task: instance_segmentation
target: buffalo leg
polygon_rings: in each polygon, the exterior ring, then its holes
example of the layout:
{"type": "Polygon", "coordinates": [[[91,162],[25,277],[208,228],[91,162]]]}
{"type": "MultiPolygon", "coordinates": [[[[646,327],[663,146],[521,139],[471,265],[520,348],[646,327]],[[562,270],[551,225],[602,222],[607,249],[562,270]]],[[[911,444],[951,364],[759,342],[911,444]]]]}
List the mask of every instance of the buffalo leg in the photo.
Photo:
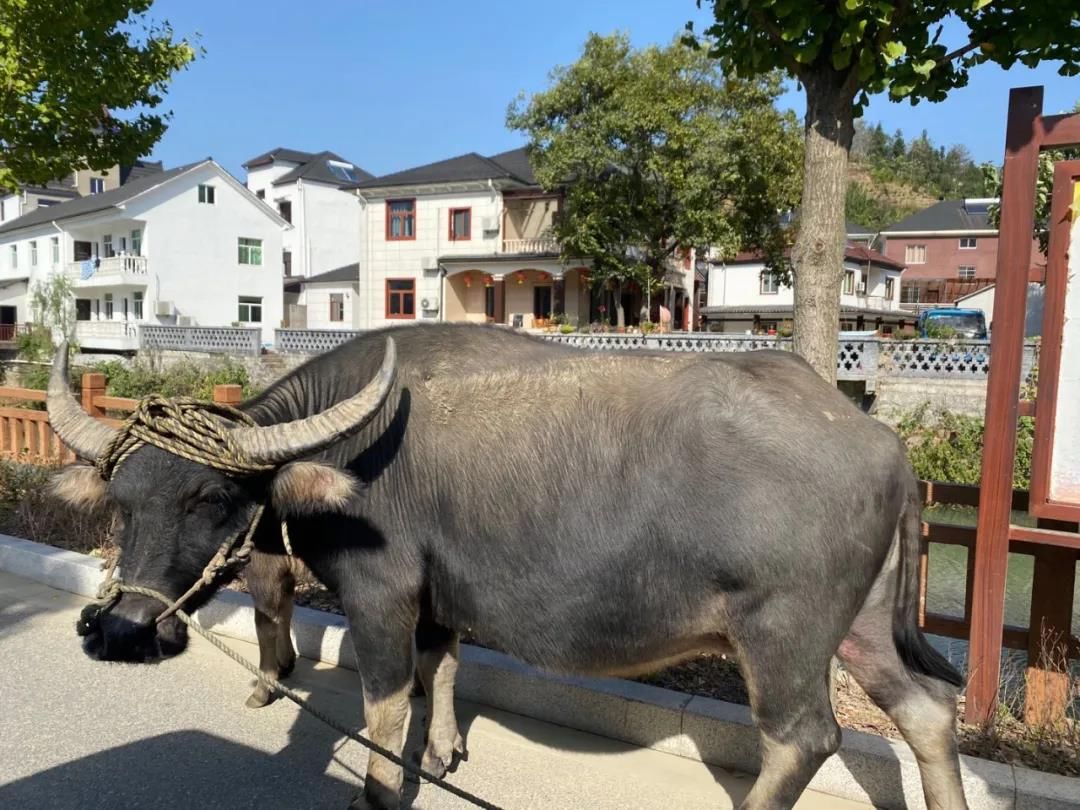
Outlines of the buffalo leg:
{"type": "MultiPolygon", "coordinates": [[[[962,787],[955,728],[958,689],[947,682],[908,668],[898,653],[893,633],[895,587],[883,586],[878,582],[837,653],[846,668],[869,696],[895,723],[915,755],[919,766],[926,804],[929,810],[954,810],[967,807],[962,787]]],[[[895,572],[888,581],[895,582],[895,572]]]]}
{"type": "MultiPolygon", "coordinates": [[[[374,605],[369,602],[359,605],[345,604],[363,687],[364,711],[368,738],[400,758],[405,740],[405,724],[409,710],[409,697],[414,675],[412,648],[416,613],[402,606],[374,605]],[[405,619],[411,612],[411,620],[405,619]]],[[[363,794],[356,798],[350,807],[365,810],[396,810],[399,806],[403,773],[399,766],[373,752],[369,758],[363,794]]]]}
{"type": "Polygon", "coordinates": [[[749,691],[752,712],[762,740],[762,766],[759,776],[741,806],[741,810],[777,810],[793,806],[823,762],[840,747],[841,734],[833,711],[829,687],[833,640],[803,632],[800,636],[778,632],[778,628],[798,628],[804,625],[796,620],[785,620],[774,615],[769,621],[751,622],[739,629],[737,638],[733,638],[749,691]],[[776,658],[782,650],[783,660],[776,658]]]}
{"type": "MultiPolygon", "coordinates": [[[[295,580],[287,557],[254,551],[247,570],[246,581],[255,606],[255,626],[260,655],[259,669],[264,675],[276,679],[286,677],[294,668],[296,656],[290,636],[295,580]]],[[[247,701],[247,707],[258,708],[271,704],[275,696],[259,681],[247,701]]]]}
{"type": "Polygon", "coordinates": [[[454,684],[458,667],[459,643],[457,632],[423,619],[416,630],[417,668],[426,696],[426,723],[425,748],[420,767],[441,778],[453,766],[455,754],[464,754],[464,743],[457,723],[454,704],[454,684]]]}

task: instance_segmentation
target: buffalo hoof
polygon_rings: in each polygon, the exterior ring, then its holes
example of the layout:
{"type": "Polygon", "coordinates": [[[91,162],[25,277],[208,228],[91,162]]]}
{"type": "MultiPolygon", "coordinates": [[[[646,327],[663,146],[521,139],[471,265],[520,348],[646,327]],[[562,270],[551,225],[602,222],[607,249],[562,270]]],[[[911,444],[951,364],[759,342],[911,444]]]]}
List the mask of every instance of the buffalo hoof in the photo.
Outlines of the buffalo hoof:
{"type": "Polygon", "coordinates": [[[356,795],[349,806],[349,810],[400,810],[400,799],[396,792],[392,792],[381,785],[371,783],[363,792],[356,795]]]}
{"type": "MultiPolygon", "coordinates": [[[[422,770],[438,778],[442,778],[449,772],[455,770],[457,763],[468,759],[463,738],[460,734],[456,734],[452,742],[428,741],[419,763],[422,770]]],[[[406,777],[409,781],[418,782],[419,776],[407,772],[406,777]]]]}
{"type": "Polygon", "coordinates": [[[269,705],[276,700],[276,694],[261,684],[258,684],[247,700],[245,705],[249,708],[255,709],[264,707],[269,705]]]}

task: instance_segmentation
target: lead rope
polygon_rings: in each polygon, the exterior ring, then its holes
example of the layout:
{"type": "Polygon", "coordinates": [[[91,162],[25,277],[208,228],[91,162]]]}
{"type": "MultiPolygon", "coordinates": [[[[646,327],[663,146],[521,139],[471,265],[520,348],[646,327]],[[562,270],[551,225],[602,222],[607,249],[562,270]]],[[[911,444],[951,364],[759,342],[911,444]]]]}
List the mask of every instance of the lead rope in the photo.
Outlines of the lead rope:
{"type": "MultiPolygon", "coordinates": [[[[402,768],[407,772],[419,777],[475,806],[489,810],[503,810],[500,807],[462,789],[402,758],[345,726],[332,717],[314,706],[299,694],[276,679],[264,674],[254,665],[223,642],[213,633],[205,629],[192,617],[177,606],[173,614],[183,623],[253,675],[263,685],[274,692],[289,699],[299,707],[321,721],[334,730],[402,768]]],[[[156,599],[168,605],[171,601],[158,591],[146,587],[126,585],[117,582],[116,587],[119,592],[138,594],[156,599]]]]}
{"type": "MultiPolygon", "coordinates": [[[[251,463],[232,442],[226,419],[250,426],[256,423],[248,414],[226,405],[187,398],[171,399],[152,394],[141,400],[134,411],[125,419],[116,435],[96,462],[97,471],[106,481],[111,479],[117,467],[143,445],[149,444],[189,460],[232,474],[254,474],[271,470],[274,466],[251,463]]],[[[424,770],[341,724],[276,679],[266,675],[182,610],[182,605],[204,587],[211,584],[225,570],[243,567],[249,561],[256,531],[264,512],[264,503],[254,509],[246,531],[232,535],[216,552],[195,584],[175,602],[152,588],[125,584],[115,575],[119,554],[109,564],[93,608],[95,616],[108,608],[125,592],[157,599],[166,606],[155,622],[174,616],[254,676],[265,687],[286,698],[334,730],[394,764],[477,807],[492,810],[503,809],[424,770]]],[[[293,553],[285,520],[281,524],[283,546],[290,557],[293,553]]],[[[80,616],[79,631],[82,635],[87,619],[80,616]]]]}

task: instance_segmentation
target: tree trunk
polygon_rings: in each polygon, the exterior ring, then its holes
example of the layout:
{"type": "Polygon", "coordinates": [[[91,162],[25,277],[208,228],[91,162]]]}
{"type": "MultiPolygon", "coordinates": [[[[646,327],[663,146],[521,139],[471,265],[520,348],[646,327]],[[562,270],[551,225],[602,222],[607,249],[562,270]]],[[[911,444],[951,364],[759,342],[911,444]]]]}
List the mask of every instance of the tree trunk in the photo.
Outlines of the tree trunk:
{"type": "Polygon", "coordinates": [[[796,241],[792,255],[794,275],[794,349],[824,378],[835,385],[837,348],[840,313],[840,295],[846,239],[845,210],[848,160],[854,129],[851,95],[830,80],[809,77],[804,83],[807,99],[805,132],[804,186],[796,241]]]}

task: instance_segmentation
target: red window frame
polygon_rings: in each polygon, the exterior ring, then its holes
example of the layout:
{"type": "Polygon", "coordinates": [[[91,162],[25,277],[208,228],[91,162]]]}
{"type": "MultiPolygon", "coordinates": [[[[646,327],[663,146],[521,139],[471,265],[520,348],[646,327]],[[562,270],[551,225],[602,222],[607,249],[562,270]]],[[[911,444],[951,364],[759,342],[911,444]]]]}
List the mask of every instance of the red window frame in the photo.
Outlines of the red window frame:
{"type": "Polygon", "coordinates": [[[415,319],[417,303],[416,298],[416,280],[412,278],[387,278],[385,284],[385,319],[398,319],[407,320],[415,319]],[[392,298],[400,298],[399,312],[394,315],[391,311],[391,302],[392,298]],[[393,283],[407,283],[411,286],[407,289],[392,289],[393,283]],[[406,306],[405,295],[411,295],[411,312],[405,312],[406,306]]]}
{"type": "Polygon", "coordinates": [[[417,212],[416,198],[401,198],[386,200],[385,219],[385,237],[387,241],[410,241],[416,239],[417,212]],[[411,211],[393,212],[392,205],[401,203],[411,203],[411,211]],[[393,236],[391,228],[393,220],[400,220],[402,224],[400,229],[401,235],[393,236]],[[412,220],[412,230],[411,235],[405,235],[405,222],[410,216],[412,220]]]}
{"type": "Polygon", "coordinates": [[[472,223],[471,207],[456,207],[449,209],[448,228],[448,237],[450,241],[467,241],[471,240],[471,221],[472,223]],[[464,212],[468,214],[467,227],[464,235],[455,234],[454,225],[455,216],[464,212]]]}

